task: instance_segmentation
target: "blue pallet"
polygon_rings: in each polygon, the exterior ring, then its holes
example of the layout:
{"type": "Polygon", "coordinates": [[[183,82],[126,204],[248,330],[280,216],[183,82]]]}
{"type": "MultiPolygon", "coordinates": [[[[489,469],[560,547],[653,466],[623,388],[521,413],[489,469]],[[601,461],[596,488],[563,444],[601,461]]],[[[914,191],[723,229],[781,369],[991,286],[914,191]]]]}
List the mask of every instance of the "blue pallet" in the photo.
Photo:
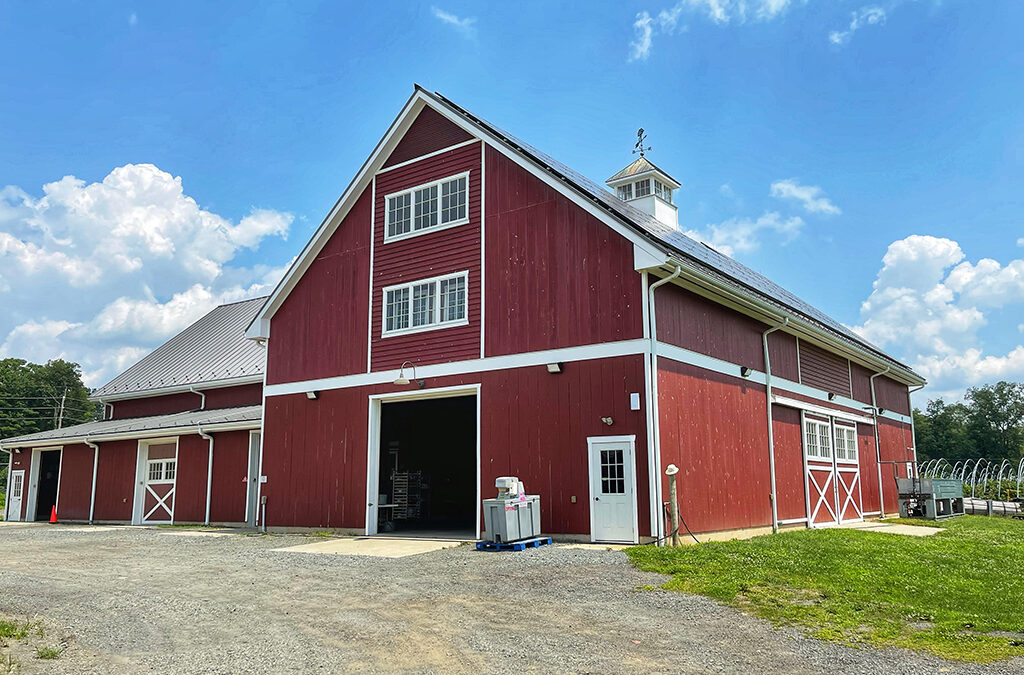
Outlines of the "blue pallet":
{"type": "Polygon", "coordinates": [[[518,541],[501,543],[480,541],[475,544],[478,551],[522,551],[528,548],[535,548],[546,545],[551,545],[553,540],[549,537],[537,537],[518,541]]]}

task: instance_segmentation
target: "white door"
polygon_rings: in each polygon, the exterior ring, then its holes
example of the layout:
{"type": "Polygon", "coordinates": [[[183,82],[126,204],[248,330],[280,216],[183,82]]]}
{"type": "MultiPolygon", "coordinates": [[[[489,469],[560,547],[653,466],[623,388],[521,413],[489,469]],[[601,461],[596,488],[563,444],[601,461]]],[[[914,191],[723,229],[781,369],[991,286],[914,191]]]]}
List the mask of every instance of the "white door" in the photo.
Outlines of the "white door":
{"type": "Polygon", "coordinates": [[[596,437],[588,439],[590,471],[591,523],[591,540],[597,542],[637,542],[637,513],[634,456],[634,436],[624,437],[596,437]]]}
{"type": "Polygon", "coordinates": [[[254,432],[250,434],[250,443],[248,460],[247,479],[246,514],[246,522],[248,526],[255,527],[256,523],[259,480],[259,454],[261,435],[254,432]]]}
{"type": "Polygon", "coordinates": [[[18,521],[22,520],[22,508],[24,489],[24,478],[25,474],[24,470],[20,470],[11,472],[11,478],[7,509],[8,520],[13,521],[18,521]]]}

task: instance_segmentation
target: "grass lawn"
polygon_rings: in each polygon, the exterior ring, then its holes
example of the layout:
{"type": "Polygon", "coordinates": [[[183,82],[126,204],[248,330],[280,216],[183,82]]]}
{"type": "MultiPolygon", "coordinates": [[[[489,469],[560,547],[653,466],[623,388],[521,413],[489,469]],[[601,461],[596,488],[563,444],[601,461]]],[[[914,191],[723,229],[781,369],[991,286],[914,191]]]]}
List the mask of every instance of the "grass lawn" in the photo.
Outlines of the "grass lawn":
{"type": "MultiPolygon", "coordinates": [[[[798,530],[741,541],[717,542],[675,549],[640,545],[625,551],[639,569],[673,576],[664,588],[706,595],[781,625],[801,626],[815,637],[854,645],[897,646],[930,652],[949,659],[989,662],[1024,654],[1024,520],[967,516],[936,524],[946,530],[928,538],[846,529],[798,530]]],[[[903,519],[903,523],[930,526],[935,524],[903,519]]]]}

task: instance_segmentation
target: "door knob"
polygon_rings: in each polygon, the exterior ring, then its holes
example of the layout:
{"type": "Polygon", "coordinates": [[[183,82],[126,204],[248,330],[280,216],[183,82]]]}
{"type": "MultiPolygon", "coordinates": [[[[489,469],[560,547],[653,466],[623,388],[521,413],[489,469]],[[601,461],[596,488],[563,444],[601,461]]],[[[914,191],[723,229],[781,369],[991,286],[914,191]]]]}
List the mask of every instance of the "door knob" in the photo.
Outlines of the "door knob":
{"type": "Polygon", "coordinates": [[[595,497],[595,501],[599,501],[600,499],[599,497],[595,497]]]}

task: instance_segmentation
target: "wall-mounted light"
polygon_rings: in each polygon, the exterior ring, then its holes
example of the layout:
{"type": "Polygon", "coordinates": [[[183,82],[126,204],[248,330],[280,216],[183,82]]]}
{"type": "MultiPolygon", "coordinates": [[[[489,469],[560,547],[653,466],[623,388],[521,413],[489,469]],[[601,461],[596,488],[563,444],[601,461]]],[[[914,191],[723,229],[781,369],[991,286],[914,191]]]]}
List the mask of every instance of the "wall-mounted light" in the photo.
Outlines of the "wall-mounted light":
{"type": "Polygon", "coordinates": [[[409,361],[406,361],[401,364],[399,376],[392,383],[400,386],[409,385],[411,381],[404,373],[404,368],[408,365],[412,370],[413,380],[415,380],[418,388],[423,388],[425,385],[425,380],[421,379],[416,379],[416,373],[415,364],[409,361]]]}
{"type": "Polygon", "coordinates": [[[21,454],[21,450],[19,447],[18,449],[14,449],[14,453],[17,454],[21,454]]]}
{"type": "Polygon", "coordinates": [[[742,377],[749,377],[752,371],[750,367],[745,366],[741,366],[740,369],[740,373],[742,377]]]}
{"type": "Polygon", "coordinates": [[[552,374],[557,374],[563,372],[563,363],[560,362],[556,363],[550,363],[546,365],[547,371],[552,374]]]}
{"type": "Polygon", "coordinates": [[[878,411],[878,415],[883,415],[886,413],[886,409],[882,408],[879,408],[878,411]]]}
{"type": "Polygon", "coordinates": [[[836,394],[832,392],[829,392],[827,396],[829,401],[834,401],[836,397],[836,394]]]}
{"type": "Polygon", "coordinates": [[[317,400],[319,396],[319,391],[307,391],[306,394],[307,399],[312,400],[317,400]]]}
{"type": "Polygon", "coordinates": [[[613,423],[613,418],[611,417],[603,417],[602,416],[601,421],[610,427],[613,423]]]}

